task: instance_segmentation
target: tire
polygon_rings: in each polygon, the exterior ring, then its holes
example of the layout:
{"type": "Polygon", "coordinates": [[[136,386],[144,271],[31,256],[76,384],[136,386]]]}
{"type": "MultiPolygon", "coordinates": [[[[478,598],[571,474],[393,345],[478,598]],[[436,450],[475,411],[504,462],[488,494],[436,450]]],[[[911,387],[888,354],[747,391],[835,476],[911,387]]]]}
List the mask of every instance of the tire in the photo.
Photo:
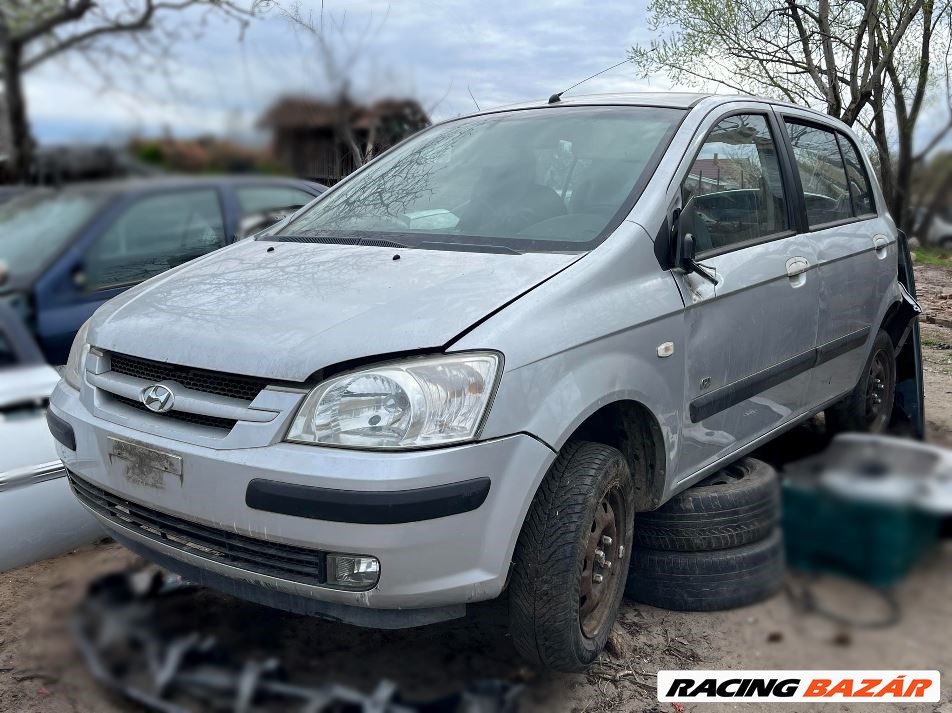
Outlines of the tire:
{"type": "Polygon", "coordinates": [[[892,342],[886,331],[880,330],[876,337],[871,353],[864,367],[861,379],[851,394],[825,412],[828,433],[832,435],[843,432],[884,433],[888,428],[894,404],[896,383],[896,365],[892,342]]]}
{"type": "Polygon", "coordinates": [[[684,611],[713,611],[740,607],[766,599],[781,588],[784,580],[785,562],[781,531],[778,527],[765,539],[742,547],[706,552],[686,553],[655,550],[636,550],[633,554],[628,577],[627,596],[637,602],[665,609],[684,611]]]}
{"type": "Polygon", "coordinates": [[[633,481],[624,457],[617,449],[597,443],[577,441],[565,445],[544,479],[529,510],[516,547],[509,588],[510,632],[514,645],[524,658],[537,666],[561,672],[580,672],[586,670],[602,651],[613,627],[623,595],[631,552],[635,494],[633,481]],[[594,550],[601,549],[609,565],[601,564],[594,550]],[[596,584],[596,576],[602,576],[602,583],[596,584]],[[589,596],[582,600],[590,586],[589,596]]]}
{"type": "Polygon", "coordinates": [[[778,525],[780,517],[780,495],[779,480],[774,469],[762,461],[751,458],[743,458],[672,498],[656,511],[638,514],[635,519],[634,544],[636,548],[686,552],[709,551],[742,546],[765,539],[778,525]]]}

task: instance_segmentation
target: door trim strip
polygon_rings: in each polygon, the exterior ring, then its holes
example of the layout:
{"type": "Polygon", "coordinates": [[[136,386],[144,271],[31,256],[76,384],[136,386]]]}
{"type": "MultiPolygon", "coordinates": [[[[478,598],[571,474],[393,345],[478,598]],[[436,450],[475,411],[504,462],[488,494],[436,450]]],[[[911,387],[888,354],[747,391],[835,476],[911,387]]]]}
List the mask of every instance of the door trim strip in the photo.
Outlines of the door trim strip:
{"type": "Polygon", "coordinates": [[[795,356],[784,361],[719,388],[695,399],[689,405],[691,423],[698,423],[740,403],[758,394],[793,378],[819,365],[832,360],[864,345],[871,330],[866,327],[795,356]]]}
{"type": "Polygon", "coordinates": [[[868,326],[822,345],[817,348],[817,365],[825,363],[859,347],[863,346],[867,340],[871,330],[868,326]]]}

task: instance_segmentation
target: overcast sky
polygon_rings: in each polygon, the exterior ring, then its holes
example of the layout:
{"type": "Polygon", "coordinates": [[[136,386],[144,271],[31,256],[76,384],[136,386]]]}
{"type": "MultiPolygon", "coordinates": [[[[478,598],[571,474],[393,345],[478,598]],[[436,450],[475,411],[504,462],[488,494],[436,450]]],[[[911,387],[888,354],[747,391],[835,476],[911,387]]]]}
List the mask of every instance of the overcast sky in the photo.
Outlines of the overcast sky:
{"type": "MultiPolygon", "coordinates": [[[[474,111],[472,95],[482,108],[544,98],[625,58],[628,47],[651,40],[644,0],[593,2],[574,0],[324,0],[324,24],[336,61],[357,57],[349,73],[355,98],[416,97],[435,120],[474,111]]],[[[43,143],[85,141],[123,142],[130,137],[168,132],[181,137],[210,132],[254,140],[254,122],[274,98],[285,93],[327,93],[329,86],[312,39],[273,11],[253,22],[240,40],[237,26],[217,15],[208,16],[200,39],[179,41],[174,58],[166,64],[167,77],[118,63],[108,69],[116,77],[115,88],[103,92],[101,79],[79,62],[48,64],[28,76],[27,89],[34,134],[43,143]]],[[[663,77],[640,78],[628,63],[579,87],[581,93],[681,89],[663,77]]],[[[946,115],[934,108],[924,116],[922,136],[928,136],[946,115]]],[[[165,16],[193,27],[198,25],[199,14],[192,12],[165,16]]],[[[321,0],[304,0],[301,5],[318,22],[321,0]]]]}
{"type": "MultiPolygon", "coordinates": [[[[650,39],[643,0],[591,3],[580,0],[402,0],[390,3],[367,0],[326,0],[324,6],[326,34],[334,44],[338,62],[354,54],[359,58],[351,73],[355,97],[414,96],[438,119],[474,110],[469,91],[483,108],[545,97],[624,58],[629,46],[650,39]]],[[[111,67],[121,88],[103,93],[100,80],[81,63],[49,64],[29,76],[27,90],[34,131],[40,142],[122,139],[134,134],[155,134],[168,128],[177,136],[208,132],[247,132],[268,103],[283,92],[327,92],[328,85],[312,40],[273,11],[250,26],[241,41],[235,25],[219,18],[210,21],[200,41],[180,42],[169,70],[172,82],[158,75],[145,76],[120,66],[111,67]]],[[[631,65],[622,66],[584,85],[585,93],[673,88],[666,79],[640,80],[631,65]]],[[[320,14],[320,1],[302,4],[313,9],[315,22],[320,14]]]]}

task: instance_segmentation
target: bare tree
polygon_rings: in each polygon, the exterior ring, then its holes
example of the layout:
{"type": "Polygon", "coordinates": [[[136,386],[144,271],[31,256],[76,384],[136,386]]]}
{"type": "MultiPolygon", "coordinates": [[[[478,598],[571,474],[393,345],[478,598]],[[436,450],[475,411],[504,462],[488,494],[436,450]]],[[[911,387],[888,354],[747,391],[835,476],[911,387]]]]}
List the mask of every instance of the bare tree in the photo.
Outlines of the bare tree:
{"type": "Polygon", "coordinates": [[[4,98],[4,114],[0,119],[8,125],[12,151],[9,169],[15,179],[23,180],[28,177],[33,160],[34,144],[31,134],[24,89],[24,77],[32,70],[51,60],[70,54],[83,53],[92,63],[96,50],[109,52],[110,41],[119,38],[139,38],[158,29],[163,31],[161,47],[167,47],[180,33],[178,27],[159,24],[165,15],[194,8],[223,14],[239,23],[242,28],[258,9],[270,4],[265,0],[249,0],[243,3],[238,0],[117,0],[107,3],[100,3],[93,0],[1,0],[0,5],[0,69],[4,98]]]}
{"type": "Polygon", "coordinates": [[[327,92],[333,97],[334,114],[334,132],[337,139],[347,147],[355,168],[359,168],[367,160],[366,149],[359,146],[352,127],[353,102],[350,95],[350,83],[355,67],[359,62],[365,50],[368,37],[374,28],[369,23],[355,41],[350,41],[344,25],[346,18],[338,20],[330,13],[324,13],[323,1],[316,19],[312,12],[302,10],[300,2],[286,3],[275,2],[275,7],[294,28],[305,35],[314,45],[318,65],[322,73],[327,92]],[[338,42],[331,41],[331,33],[339,38],[338,42]]]}
{"type": "Polygon", "coordinates": [[[952,24],[952,0],[688,0],[678,3],[650,0],[650,27],[661,35],[646,46],[634,46],[629,56],[645,76],[665,71],[673,80],[697,86],[719,85],[744,94],[761,94],[820,109],[866,132],[876,149],[876,158],[887,203],[898,224],[908,231],[918,227],[910,203],[911,180],[916,168],[952,130],[952,93],[949,86],[949,47],[952,24]],[[916,136],[929,91],[944,96],[949,118],[927,141],[916,136]]]}
{"type": "Polygon", "coordinates": [[[354,130],[354,121],[358,108],[351,93],[351,85],[358,67],[386,22],[389,11],[378,19],[370,14],[364,24],[353,31],[347,25],[345,16],[338,17],[324,10],[322,2],[320,13],[303,10],[300,2],[275,2],[271,4],[292,26],[314,45],[316,62],[323,76],[321,92],[332,96],[335,140],[345,146],[355,170],[371,159],[380,146],[387,147],[429,125],[429,117],[414,103],[407,102],[385,108],[389,110],[376,117],[370,116],[366,132],[360,140],[354,130]]]}

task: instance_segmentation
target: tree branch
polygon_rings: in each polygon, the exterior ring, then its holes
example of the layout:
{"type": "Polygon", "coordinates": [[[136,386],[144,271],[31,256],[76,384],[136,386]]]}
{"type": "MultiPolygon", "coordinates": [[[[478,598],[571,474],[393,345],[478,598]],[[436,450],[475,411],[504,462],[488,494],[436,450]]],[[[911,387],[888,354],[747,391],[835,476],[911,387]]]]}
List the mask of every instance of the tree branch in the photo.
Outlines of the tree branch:
{"type": "Polygon", "coordinates": [[[73,6],[67,0],[60,11],[47,16],[35,24],[30,26],[18,33],[13,34],[9,39],[11,43],[23,45],[50,32],[60,25],[79,20],[94,6],[93,0],[78,0],[73,6]]]}
{"type": "MultiPolygon", "coordinates": [[[[66,51],[82,47],[104,36],[122,34],[132,34],[150,29],[157,14],[168,11],[180,11],[192,7],[206,6],[245,17],[253,17],[255,4],[251,10],[246,10],[234,3],[227,0],[170,0],[166,1],[146,0],[138,14],[127,19],[118,16],[104,17],[98,25],[55,41],[36,54],[25,59],[23,63],[23,71],[27,71],[52,58],[66,51]]],[[[59,22],[52,22],[52,18],[38,25],[47,28],[41,33],[55,38],[55,30],[58,26],[77,19],[76,17],[68,17],[65,11],[58,14],[59,22]]],[[[32,28],[23,36],[31,36],[35,39],[41,36],[35,32],[36,28],[32,28]]],[[[95,6],[93,0],[80,0],[89,6],[87,10],[95,6]]]]}

